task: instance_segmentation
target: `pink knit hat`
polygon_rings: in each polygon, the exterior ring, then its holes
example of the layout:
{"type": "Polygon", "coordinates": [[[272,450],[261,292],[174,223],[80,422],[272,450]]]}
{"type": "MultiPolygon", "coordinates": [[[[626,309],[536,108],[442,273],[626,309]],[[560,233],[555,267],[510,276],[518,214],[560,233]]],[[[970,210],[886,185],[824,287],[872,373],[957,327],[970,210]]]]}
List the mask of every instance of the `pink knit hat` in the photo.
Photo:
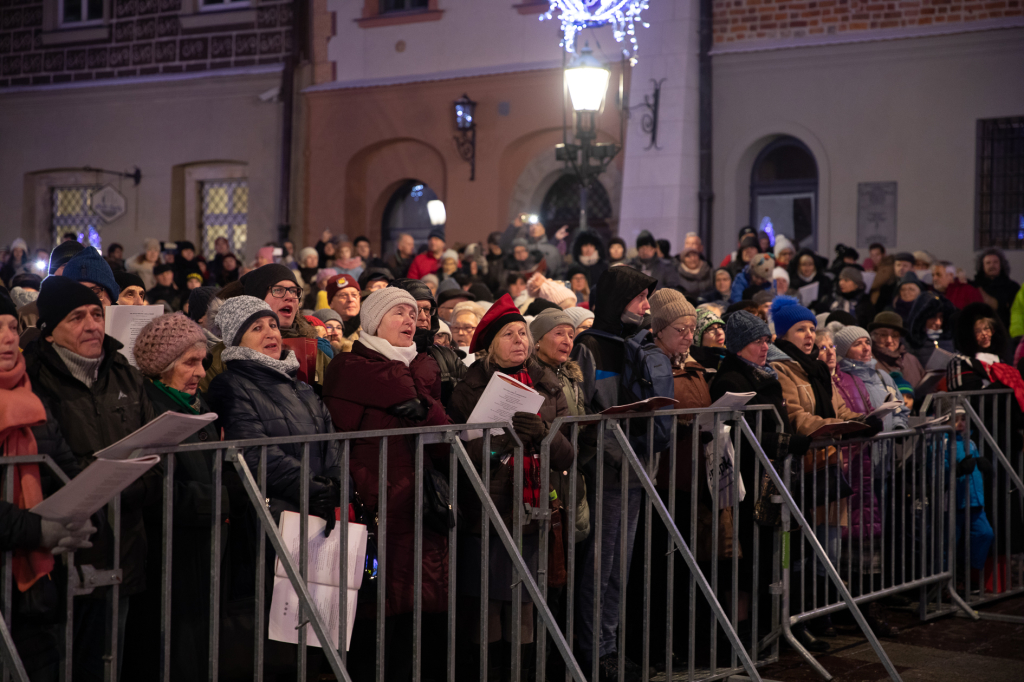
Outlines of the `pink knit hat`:
{"type": "Polygon", "coordinates": [[[206,343],[206,338],[200,326],[180,312],[160,316],[148,323],[140,332],[136,339],[133,351],[136,363],[140,371],[148,377],[157,377],[175,360],[187,350],[193,346],[206,343]]]}

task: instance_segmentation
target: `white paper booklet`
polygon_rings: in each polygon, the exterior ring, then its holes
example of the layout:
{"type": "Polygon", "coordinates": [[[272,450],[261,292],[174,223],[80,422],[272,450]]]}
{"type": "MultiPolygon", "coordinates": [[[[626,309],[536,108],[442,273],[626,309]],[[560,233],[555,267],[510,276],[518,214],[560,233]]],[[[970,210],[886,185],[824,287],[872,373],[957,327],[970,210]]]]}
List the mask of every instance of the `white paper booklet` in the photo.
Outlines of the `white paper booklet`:
{"type": "Polygon", "coordinates": [[[883,417],[905,406],[904,403],[896,401],[891,401],[884,403],[879,407],[875,409],[866,416],[874,416],[883,417]]]}
{"type": "MultiPolygon", "coordinates": [[[[752,392],[740,393],[728,392],[713,403],[710,408],[722,408],[737,409],[746,405],[756,394],[752,392]]],[[[710,431],[713,428],[715,413],[703,413],[698,416],[697,425],[701,429],[710,431]]]]}
{"type": "Polygon", "coordinates": [[[808,307],[819,299],[820,282],[813,282],[797,289],[799,302],[806,307],[808,307]]]}
{"type": "MultiPolygon", "coordinates": [[[[506,375],[495,371],[467,421],[468,424],[510,421],[515,412],[537,413],[543,404],[545,398],[532,388],[506,375]]],[[[465,441],[483,437],[483,430],[470,430],[462,436],[465,441]]],[[[502,435],[503,429],[491,429],[491,435],[502,435]]]]}
{"type": "MultiPolygon", "coordinates": [[[[328,629],[332,643],[337,643],[340,627],[339,604],[340,583],[339,570],[341,532],[336,528],[329,537],[324,537],[325,520],[310,515],[307,529],[308,547],[308,588],[317,610],[328,629]]],[[[267,636],[272,640],[297,644],[299,633],[299,598],[287,576],[280,558],[275,563],[274,585],[267,636]]],[[[346,650],[350,643],[354,625],[359,588],[362,582],[367,540],[366,525],[348,523],[348,560],[346,613],[346,650]]],[[[280,532],[297,568],[299,563],[300,514],[286,511],[281,513],[280,532]]],[[[311,626],[306,625],[307,645],[321,647],[311,626]]]]}
{"type": "Polygon", "coordinates": [[[105,333],[119,341],[123,347],[118,351],[127,358],[131,365],[137,367],[133,353],[134,343],[142,328],[153,319],[166,313],[163,305],[129,306],[121,306],[113,305],[104,309],[105,319],[105,333]]]}
{"type": "Polygon", "coordinates": [[[945,372],[949,363],[956,355],[941,348],[936,347],[930,356],[925,367],[925,372],[945,372]]]}
{"type": "Polygon", "coordinates": [[[106,505],[112,498],[122,491],[160,461],[159,455],[122,460],[97,459],[63,487],[30,510],[46,519],[66,523],[86,519],[106,505]]]}
{"type": "Polygon", "coordinates": [[[138,449],[176,446],[208,424],[216,420],[218,415],[212,412],[200,415],[189,415],[173,412],[166,412],[114,444],[94,454],[98,459],[117,460],[128,459],[133,451],[138,449]]]}

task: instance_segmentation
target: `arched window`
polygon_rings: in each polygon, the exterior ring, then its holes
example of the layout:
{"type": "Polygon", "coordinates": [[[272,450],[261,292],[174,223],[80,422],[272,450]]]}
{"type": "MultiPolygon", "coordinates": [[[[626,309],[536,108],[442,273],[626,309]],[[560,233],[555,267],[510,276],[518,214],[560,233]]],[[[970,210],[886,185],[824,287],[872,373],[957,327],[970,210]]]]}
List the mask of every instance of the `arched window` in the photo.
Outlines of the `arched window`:
{"type": "MultiPolygon", "coordinates": [[[[580,219],[580,183],[575,175],[566,174],[560,177],[548,190],[542,202],[540,214],[541,222],[545,225],[549,238],[563,225],[568,225],[571,231],[578,227],[580,219]]],[[[587,203],[587,218],[588,226],[601,234],[607,240],[609,236],[609,221],[612,216],[611,202],[606,190],[597,178],[591,177],[588,184],[587,203]]]]}
{"type": "Polygon", "coordinates": [[[766,229],[770,226],[773,235],[783,234],[792,240],[798,249],[805,247],[815,249],[817,245],[817,206],[818,178],[817,165],[812,153],[806,145],[794,137],[783,136],[768,144],[757,157],[753,165],[751,176],[750,225],[756,229],[766,229]]]}
{"type": "Polygon", "coordinates": [[[391,253],[394,249],[394,243],[400,234],[408,233],[414,238],[417,247],[426,243],[432,227],[427,209],[427,202],[438,198],[435,192],[423,182],[412,179],[404,182],[393,194],[387,204],[383,215],[381,240],[382,244],[382,253],[391,253]]]}

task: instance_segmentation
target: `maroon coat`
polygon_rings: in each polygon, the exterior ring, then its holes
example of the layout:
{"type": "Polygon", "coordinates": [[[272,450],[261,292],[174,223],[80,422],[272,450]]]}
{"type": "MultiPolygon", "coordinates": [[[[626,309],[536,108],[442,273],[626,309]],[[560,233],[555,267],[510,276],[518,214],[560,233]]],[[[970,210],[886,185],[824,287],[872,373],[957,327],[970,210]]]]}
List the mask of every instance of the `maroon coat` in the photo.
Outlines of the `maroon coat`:
{"type": "MultiPolygon", "coordinates": [[[[328,367],[322,397],[339,432],[363,431],[442,425],[450,422],[440,402],[441,386],[438,365],[429,355],[419,353],[409,367],[387,358],[356,341],[351,352],[337,354],[328,367]],[[427,418],[417,423],[387,414],[386,408],[420,397],[428,406],[427,418]]],[[[415,507],[415,461],[414,438],[394,435],[388,438],[386,572],[386,616],[409,613],[413,610],[413,574],[415,507]]],[[[447,611],[448,557],[447,538],[425,528],[423,532],[423,609],[427,612],[447,611]]],[[[377,509],[379,484],[379,439],[358,439],[351,442],[350,471],[361,500],[369,509],[377,509]]],[[[432,468],[431,458],[446,458],[448,446],[426,446],[423,466],[432,468]]]]}

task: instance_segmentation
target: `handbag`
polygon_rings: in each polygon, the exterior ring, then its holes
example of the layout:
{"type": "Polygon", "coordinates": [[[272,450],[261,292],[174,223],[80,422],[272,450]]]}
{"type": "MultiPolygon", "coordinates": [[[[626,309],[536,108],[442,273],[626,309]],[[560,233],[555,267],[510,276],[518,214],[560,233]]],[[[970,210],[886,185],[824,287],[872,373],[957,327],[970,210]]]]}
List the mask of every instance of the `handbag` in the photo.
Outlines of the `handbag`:
{"type": "Polygon", "coordinates": [[[423,522],[425,527],[441,535],[447,536],[450,529],[456,527],[456,519],[451,506],[448,501],[450,496],[450,489],[448,480],[439,470],[432,469],[424,469],[424,505],[423,522]]]}
{"type": "Polygon", "coordinates": [[[358,492],[352,487],[352,505],[354,522],[367,526],[367,537],[363,579],[358,591],[357,604],[376,603],[378,586],[378,554],[376,541],[377,521],[376,513],[372,515],[363,503],[358,492]]]}
{"type": "Polygon", "coordinates": [[[563,516],[560,501],[556,495],[551,501],[551,533],[548,556],[547,576],[549,587],[564,587],[567,582],[567,576],[564,553],[563,536],[563,516]]]}
{"type": "Polygon", "coordinates": [[[767,472],[763,472],[754,508],[754,520],[761,526],[781,526],[781,504],[772,502],[772,497],[780,494],[774,482],[767,472]]]}

